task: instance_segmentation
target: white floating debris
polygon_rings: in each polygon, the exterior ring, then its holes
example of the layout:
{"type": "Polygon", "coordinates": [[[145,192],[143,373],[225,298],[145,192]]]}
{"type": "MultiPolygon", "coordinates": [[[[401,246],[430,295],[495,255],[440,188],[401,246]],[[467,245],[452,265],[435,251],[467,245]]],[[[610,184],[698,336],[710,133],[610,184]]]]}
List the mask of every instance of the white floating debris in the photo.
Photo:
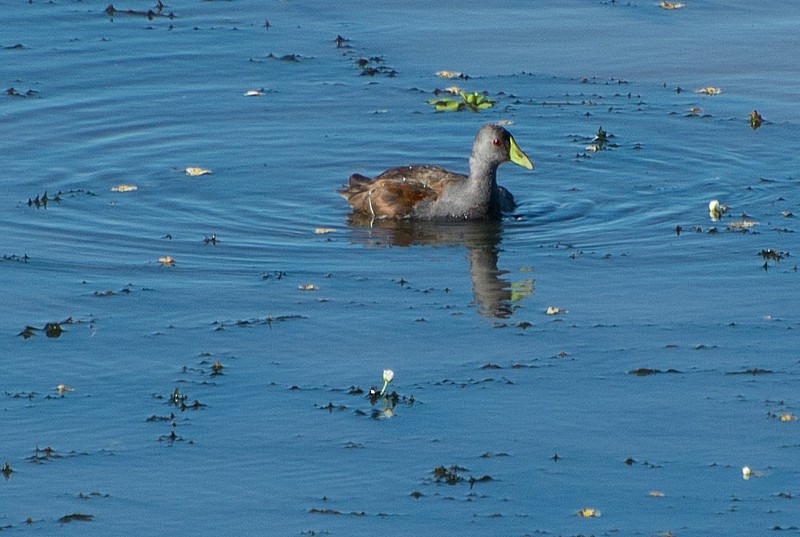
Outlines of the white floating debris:
{"type": "Polygon", "coordinates": [[[721,89],[717,87],[709,86],[708,87],[700,88],[694,91],[696,92],[696,93],[708,95],[717,95],[721,94],[721,89]]]}
{"type": "Polygon", "coordinates": [[[436,76],[447,79],[460,78],[464,78],[463,73],[455,71],[443,70],[436,72],[436,76]]]}
{"type": "Polygon", "coordinates": [[[198,167],[187,167],[185,170],[186,175],[193,176],[201,176],[203,175],[212,174],[212,170],[198,167]]]}
{"type": "Polygon", "coordinates": [[[139,189],[136,185],[124,184],[119,184],[121,185],[112,186],[111,191],[116,192],[126,192],[135,191],[139,189]]]}
{"type": "Polygon", "coordinates": [[[601,516],[601,511],[597,509],[593,508],[586,507],[579,510],[576,514],[578,517],[587,518],[592,518],[601,516]]]}

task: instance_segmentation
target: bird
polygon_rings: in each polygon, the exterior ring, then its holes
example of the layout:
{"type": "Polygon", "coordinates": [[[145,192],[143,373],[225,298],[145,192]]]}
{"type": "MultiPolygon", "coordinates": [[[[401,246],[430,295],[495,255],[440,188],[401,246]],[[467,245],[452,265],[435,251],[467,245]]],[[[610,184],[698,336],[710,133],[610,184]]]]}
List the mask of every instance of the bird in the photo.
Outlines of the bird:
{"type": "Polygon", "coordinates": [[[512,135],[500,125],[486,124],[479,129],[475,137],[469,162],[469,175],[455,173],[438,166],[426,165],[415,165],[392,168],[371,179],[358,173],[351,175],[346,185],[337,191],[352,207],[353,215],[378,220],[464,220],[495,219],[515,209],[516,205],[512,193],[497,184],[496,175],[498,165],[509,161],[533,171],[534,166],[528,157],[518,146],[512,135]]]}

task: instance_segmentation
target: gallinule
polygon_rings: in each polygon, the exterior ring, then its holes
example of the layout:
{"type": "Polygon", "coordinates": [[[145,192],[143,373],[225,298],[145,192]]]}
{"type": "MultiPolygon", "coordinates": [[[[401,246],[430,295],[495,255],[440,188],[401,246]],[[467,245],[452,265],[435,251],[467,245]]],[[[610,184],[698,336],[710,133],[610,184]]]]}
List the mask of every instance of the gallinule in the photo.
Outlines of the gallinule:
{"type": "Polygon", "coordinates": [[[339,192],[352,207],[354,213],[377,219],[415,219],[424,220],[447,219],[478,219],[499,217],[502,213],[512,211],[516,205],[510,192],[496,183],[496,171],[500,164],[510,161],[528,169],[533,169],[533,165],[525,153],[520,150],[511,134],[501,126],[488,124],[481,127],[475,138],[469,162],[469,175],[456,174],[438,166],[418,165],[392,168],[372,179],[359,174],[352,175],[347,183],[339,192]]]}

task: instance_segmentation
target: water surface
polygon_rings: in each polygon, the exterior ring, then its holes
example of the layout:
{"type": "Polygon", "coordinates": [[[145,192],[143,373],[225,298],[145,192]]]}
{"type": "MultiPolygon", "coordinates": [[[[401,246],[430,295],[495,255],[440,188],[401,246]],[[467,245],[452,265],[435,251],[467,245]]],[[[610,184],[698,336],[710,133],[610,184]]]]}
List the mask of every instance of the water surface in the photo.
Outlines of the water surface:
{"type": "Polygon", "coordinates": [[[0,485],[0,528],[18,532],[143,533],[350,535],[363,532],[514,535],[754,535],[798,532],[798,422],[779,419],[799,414],[797,337],[798,91],[792,5],[706,2],[667,12],[654,3],[512,2],[490,9],[482,2],[406,3],[366,12],[359,2],[200,2],[165,6],[174,18],[121,13],[155,8],[146,2],[117,3],[113,18],[100,3],[0,1],[6,22],[0,38],[0,82],[14,91],[0,99],[4,140],[0,248],[4,293],[0,346],[4,358],[1,460],[14,470],[0,485]],[[516,214],[497,224],[349,225],[347,206],[334,191],[352,173],[375,174],[390,166],[430,162],[464,172],[472,136],[483,122],[504,120],[537,169],[503,166],[499,178],[521,204],[516,214]],[[498,105],[482,113],[435,113],[426,101],[454,82],[469,91],[485,91],[498,105]],[[391,387],[402,398],[391,415],[365,396],[386,367],[396,371],[391,387]],[[435,480],[434,468],[454,466],[463,481],[450,485],[435,480]],[[600,126],[612,136],[608,151],[586,151],[600,126]],[[706,207],[713,198],[731,207],[721,221],[711,221],[706,207]],[[463,71],[468,80],[444,81],[433,74],[440,69],[463,71]],[[767,120],[757,131],[747,121],[754,108],[767,120]],[[189,178],[188,166],[208,167],[213,174],[189,178]],[[48,338],[42,328],[60,322],[61,337],[48,338]],[[360,57],[379,72],[362,77],[360,57]],[[707,85],[721,88],[719,96],[695,93],[707,85]],[[576,517],[586,507],[600,510],[600,517],[576,517]],[[134,192],[112,192],[120,183],[137,185],[134,192]],[[28,204],[47,192],[47,208],[28,204]],[[743,216],[757,226],[731,229],[743,216]],[[759,476],[741,479],[746,464],[759,476]],[[67,521],[77,512],[93,519],[67,521]],[[546,315],[549,305],[567,313],[546,315]]]}

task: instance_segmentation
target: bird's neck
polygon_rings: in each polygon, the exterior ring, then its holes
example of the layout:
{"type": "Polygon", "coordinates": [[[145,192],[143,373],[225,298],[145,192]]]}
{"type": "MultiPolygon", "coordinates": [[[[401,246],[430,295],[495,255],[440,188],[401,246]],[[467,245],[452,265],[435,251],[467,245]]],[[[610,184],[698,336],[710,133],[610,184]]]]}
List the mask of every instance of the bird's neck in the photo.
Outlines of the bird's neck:
{"type": "Polygon", "coordinates": [[[485,161],[472,155],[470,158],[469,189],[487,195],[491,194],[496,188],[496,175],[498,164],[485,161]]]}

